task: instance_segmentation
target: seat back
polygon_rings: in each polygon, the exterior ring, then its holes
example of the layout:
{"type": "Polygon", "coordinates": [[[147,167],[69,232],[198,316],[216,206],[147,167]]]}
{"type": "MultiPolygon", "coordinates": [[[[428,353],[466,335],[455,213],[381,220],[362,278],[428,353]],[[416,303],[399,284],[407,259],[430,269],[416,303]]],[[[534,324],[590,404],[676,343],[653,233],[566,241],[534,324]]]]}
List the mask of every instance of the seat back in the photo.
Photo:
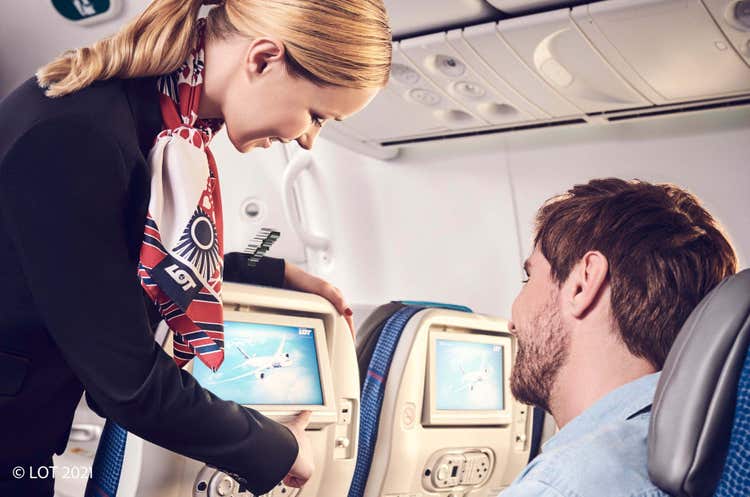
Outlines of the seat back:
{"type": "MultiPolygon", "coordinates": [[[[326,339],[315,344],[324,405],[310,407],[313,411],[307,433],[316,468],[312,477],[302,489],[287,487],[281,483],[263,496],[254,495],[228,475],[199,461],[184,457],[128,433],[123,455],[124,430],[110,423],[103,433],[95,464],[97,476],[86,495],[100,497],[108,495],[122,497],[218,497],[226,495],[237,497],[296,497],[343,496],[348,491],[354,470],[359,438],[360,396],[355,349],[346,322],[327,300],[315,295],[272,288],[225,283],[223,290],[226,320],[281,326],[314,328],[316,334],[322,329],[326,339]],[[324,344],[325,353],[318,349],[318,344],[324,344]],[[122,468],[117,489],[117,478],[121,464],[122,468]]],[[[255,406],[264,414],[283,422],[295,415],[301,406],[277,405],[255,406]]],[[[163,343],[167,351],[171,351],[171,339],[163,343]]],[[[193,363],[185,367],[193,373],[193,363]]],[[[252,350],[246,347],[246,352],[252,354],[252,350]]]]}
{"type": "Polygon", "coordinates": [[[507,383],[514,345],[503,320],[470,313],[467,308],[431,308],[431,302],[393,302],[375,309],[358,331],[357,354],[364,386],[362,393],[362,414],[358,457],[349,497],[379,497],[385,495],[463,495],[468,492],[477,497],[494,496],[510,483],[527,462],[529,453],[531,420],[528,407],[512,401],[507,383]],[[508,346],[508,359],[503,375],[504,400],[509,407],[507,420],[496,426],[432,425],[428,419],[430,371],[429,367],[430,337],[433,332],[448,332],[464,336],[503,337],[508,346]]]}
{"type": "Polygon", "coordinates": [[[728,453],[721,478],[715,494],[716,497],[732,497],[738,495],[750,495],[750,450],[747,449],[750,445],[750,349],[746,355],[739,383],[737,401],[728,453]]]}
{"type": "MultiPolygon", "coordinates": [[[[750,337],[750,270],[746,270],[724,280],[701,301],[684,324],[667,358],[655,395],[649,435],[649,474],[654,483],[671,495],[685,497],[703,497],[713,495],[724,470],[728,486],[737,480],[733,473],[741,468],[724,467],[738,398],[737,391],[741,372],[746,359],[750,337]]],[[[734,429],[733,444],[740,443],[748,407],[737,404],[737,424],[734,429]]],[[[738,450],[728,461],[733,466],[742,457],[738,450]]],[[[723,495],[749,495],[733,490],[723,495]]]]}

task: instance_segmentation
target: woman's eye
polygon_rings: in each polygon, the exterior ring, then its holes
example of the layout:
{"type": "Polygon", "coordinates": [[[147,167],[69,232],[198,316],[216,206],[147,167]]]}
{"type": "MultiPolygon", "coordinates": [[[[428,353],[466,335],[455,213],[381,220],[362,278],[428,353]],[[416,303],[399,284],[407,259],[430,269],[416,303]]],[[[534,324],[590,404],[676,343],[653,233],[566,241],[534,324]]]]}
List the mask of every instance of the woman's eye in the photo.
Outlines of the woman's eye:
{"type": "Polygon", "coordinates": [[[312,124],[316,125],[314,126],[322,127],[325,120],[319,116],[313,114],[311,117],[312,124]]]}
{"type": "Polygon", "coordinates": [[[528,283],[529,279],[527,276],[526,278],[522,279],[522,284],[524,284],[528,283]]]}

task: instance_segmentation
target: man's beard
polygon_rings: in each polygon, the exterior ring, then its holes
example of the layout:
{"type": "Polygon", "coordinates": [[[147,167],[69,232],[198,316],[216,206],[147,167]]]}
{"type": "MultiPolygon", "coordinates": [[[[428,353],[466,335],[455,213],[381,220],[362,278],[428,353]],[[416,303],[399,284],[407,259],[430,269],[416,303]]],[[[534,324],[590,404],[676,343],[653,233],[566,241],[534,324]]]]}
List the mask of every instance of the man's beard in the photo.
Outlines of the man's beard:
{"type": "Polygon", "coordinates": [[[550,394],[560,368],[566,363],[569,352],[570,335],[564,329],[560,319],[555,294],[549,300],[527,328],[517,334],[518,349],[511,375],[511,390],[513,394],[520,402],[531,405],[535,405],[549,411],[550,394]]]}

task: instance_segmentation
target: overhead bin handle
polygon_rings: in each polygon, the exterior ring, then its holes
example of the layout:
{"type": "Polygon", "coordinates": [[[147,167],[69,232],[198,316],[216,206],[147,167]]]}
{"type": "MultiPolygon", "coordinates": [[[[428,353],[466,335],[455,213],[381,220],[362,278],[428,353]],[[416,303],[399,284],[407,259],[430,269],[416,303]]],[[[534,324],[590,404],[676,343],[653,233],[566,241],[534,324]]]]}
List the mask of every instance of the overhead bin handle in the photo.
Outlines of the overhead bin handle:
{"type": "Polygon", "coordinates": [[[295,211],[294,192],[294,186],[297,179],[303,171],[314,168],[315,162],[312,154],[305,150],[301,150],[288,162],[282,181],[282,198],[284,210],[287,221],[292,227],[303,243],[310,248],[320,250],[328,250],[330,246],[330,240],[326,237],[315,234],[309,231],[303,226],[302,221],[295,211]]]}
{"type": "Polygon", "coordinates": [[[596,88],[576,75],[572,74],[558,59],[554,53],[554,45],[556,41],[566,35],[572,28],[566,27],[548,35],[536,47],[533,55],[535,68],[538,73],[563,95],[569,95],[592,102],[608,104],[622,104],[631,102],[600,88],[596,88]]]}

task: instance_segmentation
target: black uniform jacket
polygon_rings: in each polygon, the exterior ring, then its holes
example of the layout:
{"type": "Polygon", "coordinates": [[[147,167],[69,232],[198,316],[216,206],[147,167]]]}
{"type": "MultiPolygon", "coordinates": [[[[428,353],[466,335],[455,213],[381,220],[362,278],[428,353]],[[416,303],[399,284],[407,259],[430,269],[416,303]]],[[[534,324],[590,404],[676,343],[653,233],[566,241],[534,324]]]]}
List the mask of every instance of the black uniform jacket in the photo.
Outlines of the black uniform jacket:
{"type": "MultiPolygon", "coordinates": [[[[14,479],[11,468],[52,465],[52,454],[64,452],[74,411],[84,389],[93,407],[131,432],[158,445],[241,476],[254,494],[265,493],[285,476],[299,452],[296,440],[288,429],[250,409],[220,399],[201,387],[188,372],[182,371],[154,341],[153,331],[160,318],[139,285],[136,273],[150,191],[150,177],[145,157],[162,125],[154,78],[101,81],[79,92],[57,99],[46,98],[32,77],[0,103],[0,496],[52,496],[53,480],[14,479]]],[[[225,256],[225,280],[282,286],[284,261],[265,257],[253,271],[247,267],[247,255],[234,253],[225,256]]]]}

